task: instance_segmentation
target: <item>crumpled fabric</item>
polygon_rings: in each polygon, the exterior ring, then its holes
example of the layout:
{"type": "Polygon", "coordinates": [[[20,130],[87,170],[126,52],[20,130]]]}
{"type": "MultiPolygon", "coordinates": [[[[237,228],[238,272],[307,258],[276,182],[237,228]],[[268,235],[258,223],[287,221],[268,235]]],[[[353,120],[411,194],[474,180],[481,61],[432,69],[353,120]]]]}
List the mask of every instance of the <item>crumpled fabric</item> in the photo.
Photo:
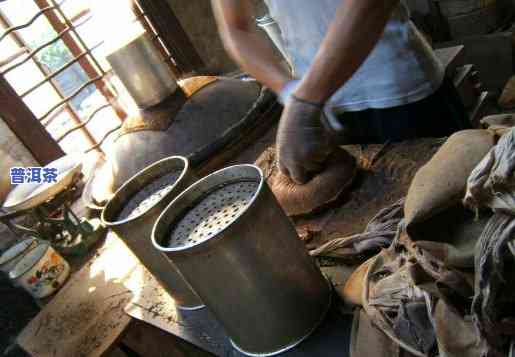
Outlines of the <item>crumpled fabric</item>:
{"type": "Polygon", "coordinates": [[[399,345],[395,343],[372,323],[371,318],[367,315],[363,309],[356,309],[354,316],[352,328],[350,348],[350,357],[413,357],[414,355],[403,349],[399,345]]]}
{"type": "Polygon", "coordinates": [[[382,250],[374,259],[365,275],[363,293],[363,307],[373,324],[394,342],[413,355],[421,357],[432,356],[437,356],[439,352],[438,332],[434,318],[435,306],[438,301],[442,301],[454,311],[459,316],[464,316],[470,307],[470,299],[473,294],[473,289],[468,281],[461,273],[449,269],[439,260],[418,247],[415,242],[411,241],[407,234],[401,229],[390,248],[382,250]]]}
{"type": "Polygon", "coordinates": [[[403,218],[404,199],[401,199],[392,205],[381,210],[371,220],[368,224],[363,233],[353,235],[346,237],[334,239],[326,243],[315,249],[310,251],[310,256],[324,256],[343,259],[350,261],[363,260],[363,257],[369,256],[379,251],[383,248],[389,247],[397,233],[398,226],[403,218]]]}
{"type": "Polygon", "coordinates": [[[489,208],[495,212],[494,216],[490,219],[477,243],[475,255],[475,294],[472,306],[472,312],[477,329],[482,339],[482,355],[489,357],[508,356],[511,342],[515,339],[515,291],[513,287],[515,283],[515,253],[512,248],[515,240],[515,127],[501,137],[497,144],[487,155],[473,171],[468,181],[464,204],[477,212],[483,208],[489,208]]]}
{"type": "Polygon", "coordinates": [[[457,312],[442,300],[439,300],[436,305],[433,318],[437,334],[436,334],[439,351],[439,357],[481,357],[481,352],[478,335],[473,322],[472,316],[468,315],[463,316],[457,312]]]}
{"type": "Polygon", "coordinates": [[[464,200],[464,204],[468,207],[477,211],[481,207],[489,207],[495,212],[503,212],[508,214],[515,215],[515,128],[504,135],[472,172],[467,183],[467,191],[464,200]]]}
{"type": "Polygon", "coordinates": [[[494,357],[507,356],[511,341],[515,339],[515,258],[508,245],[515,241],[515,217],[497,212],[490,220],[478,242],[475,261],[476,269],[475,288],[476,294],[473,301],[472,308],[475,324],[482,338],[486,342],[483,347],[483,356],[494,357]]]}
{"type": "Polygon", "coordinates": [[[415,226],[408,230],[410,238],[417,243],[417,246],[429,252],[434,256],[441,260],[445,265],[451,268],[462,269],[474,269],[474,264],[475,248],[476,244],[491,216],[491,212],[484,212],[478,217],[472,212],[460,205],[447,210],[415,226]]]}

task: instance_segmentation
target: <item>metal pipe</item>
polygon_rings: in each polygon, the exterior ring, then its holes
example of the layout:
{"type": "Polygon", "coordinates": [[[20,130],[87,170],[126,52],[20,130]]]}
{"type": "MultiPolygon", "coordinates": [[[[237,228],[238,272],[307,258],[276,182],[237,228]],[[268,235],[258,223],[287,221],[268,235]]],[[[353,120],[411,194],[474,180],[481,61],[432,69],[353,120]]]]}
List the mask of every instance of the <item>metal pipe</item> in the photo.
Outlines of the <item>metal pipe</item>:
{"type": "Polygon", "coordinates": [[[195,177],[189,166],[188,160],[178,156],[164,159],[144,169],[135,175],[118,190],[103,210],[101,217],[104,224],[118,234],[119,236],[139,259],[144,266],[149,270],[174,299],[178,307],[184,309],[196,309],[204,306],[201,301],[167,258],[153,247],[150,239],[153,226],[157,218],[164,208],[184,189],[195,181],[195,177]],[[120,214],[125,206],[130,202],[133,196],[159,178],[179,170],[180,175],[169,192],[146,211],[132,218],[119,218],[120,214]]]}
{"type": "Polygon", "coordinates": [[[278,354],[294,347],[310,335],[323,319],[330,306],[331,298],[330,286],[298,237],[293,226],[278,204],[267,184],[260,169],[252,165],[239,165],[220,170],[195,183],[177,197],[162,213],[155,225],[152,234],[152,241],[155,247],[169,258],[224,327],[235,348],[248,356],[268,356],[278,354]]]}

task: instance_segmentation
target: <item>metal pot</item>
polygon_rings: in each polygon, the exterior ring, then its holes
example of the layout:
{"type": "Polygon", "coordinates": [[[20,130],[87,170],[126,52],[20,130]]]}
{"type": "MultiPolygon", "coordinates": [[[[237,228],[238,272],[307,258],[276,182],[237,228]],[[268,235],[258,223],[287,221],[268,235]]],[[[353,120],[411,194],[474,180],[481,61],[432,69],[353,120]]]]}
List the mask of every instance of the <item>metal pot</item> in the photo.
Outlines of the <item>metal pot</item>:
{"type": "Polygon", "coordinates": [[[167,255],[224,327],[235,348],[248,356],[270,356],[286,351],[307,338],[323,319],[330,305],[331,290],[329,285],[299,239],[293,226],[278,204],[266,183],[259,168],[252,165],[237,165],[215,172],[194,184],[176,198],[160,216],[153,230],[152,239],[154,246],[167,255]]]}
{"type": "Polygon", "coordinates": [[[43,298],[49,296],[60,288],[64,283],[70,273],[70,268],[68,263],[47,243],[40,243],[23,257],[9,273],[9,278],[13,281],[15,286],[21,286],[35,298],[43,298]]]}
{"type": "Polygon", "coordinates": [[[154,276],[175,300],[178,308],[190,310],[203,307],[202,302],[166,257],[152,246],[151,239],[151,231],[156,220],[164,208],[182,191],[195,181],[195,177],[191,170],[187,158],[175,156],[158,161],[139,172],[117,190],[115,194],[103,210],[101,218],[104,225],[114,231],[122,239],[141,262],[154,276]],[[160,178],[179,169],[180,173],[170,191],[158,200],[135,216],[121,219],[119,217],[123,209],[137,193],[160,178]]]}

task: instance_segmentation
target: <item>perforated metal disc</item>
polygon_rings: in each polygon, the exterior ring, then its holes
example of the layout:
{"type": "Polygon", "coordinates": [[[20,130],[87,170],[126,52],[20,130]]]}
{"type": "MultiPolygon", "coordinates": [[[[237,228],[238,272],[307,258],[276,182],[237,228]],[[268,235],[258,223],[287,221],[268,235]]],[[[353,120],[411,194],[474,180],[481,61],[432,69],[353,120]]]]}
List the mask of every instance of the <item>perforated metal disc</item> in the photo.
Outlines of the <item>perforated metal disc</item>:
{"type": "Polygon", "coordinates": [[[259,183],[254,181],[239,181],[241,182],[232,183],[225,185],[208,194],[177,223],[171,233],[169,244],[169,248],[187,248],[208,240],[216,235],[234,222],[237,218],[249,205],[259,186],[259,183]]]}
{"type": "Polygon", "coordinates": [[[136,217],[145,212],[159,202],[164,196],[170,192],[182,173],[182,170],[176,170],[165,175],[151,182],[134,195],[124,207],[118,217],[118,220],[124,220],[136,217]]]}

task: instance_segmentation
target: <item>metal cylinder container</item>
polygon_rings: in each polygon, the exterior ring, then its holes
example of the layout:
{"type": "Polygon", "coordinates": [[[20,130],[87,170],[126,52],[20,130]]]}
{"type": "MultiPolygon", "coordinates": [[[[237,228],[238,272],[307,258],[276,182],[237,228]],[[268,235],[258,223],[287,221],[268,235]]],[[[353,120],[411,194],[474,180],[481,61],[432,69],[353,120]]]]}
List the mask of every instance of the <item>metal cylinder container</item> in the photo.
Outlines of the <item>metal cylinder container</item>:
{"type": "Polygon", "coordinates": [[[299,240],[294,227],[280,207],[265,181],[261,169],[252,165],[237,165],[218,171],[200,180],[178,196],[163,212],[154,226],[152,240],[156,248],[167,255],[224,327],[235,348],[248,356],[270,356],[286,351],[307,338],[323,319],[330,305],[331,295],[330,285],[307,252],[303,243],[299,240]]]}
{"type": "Polygon", "coordinates": [[[152,42],[152,36],[148,33],[143,33],[119,47],[106,56],[107,60],[116,74],[138,106],[142,109],[158,104],[177,90],[178,86],[173,74],[156,47],[152,42]]]}
{"type": "Polygon", "coordinates": [[[163,254],[155,249],[151,242],[151,234],[153,226],[163,209],[182,191],[190,185],[194,183],[196,179],[189,166],[188,160],[182,157],[174,156],[159,161],[147,167],[135,175],[117,190],[102,212],[101,218],[104,225],[114,231],[126,244],[148,270],[160,283],[176,302],[178,309],[193,310],[203,307],[203,304],[197,295],[172,264],[163,254]],[[144,204],[142,209],[138,206],[138,211],[128,216],[124,215],[124,209],[139,195],[145,195],[147,187],[152,187],[148,204],[144,204]],[[156,186],[156,182],[160,185],[169,185],[164,188],[156,186]]]}

